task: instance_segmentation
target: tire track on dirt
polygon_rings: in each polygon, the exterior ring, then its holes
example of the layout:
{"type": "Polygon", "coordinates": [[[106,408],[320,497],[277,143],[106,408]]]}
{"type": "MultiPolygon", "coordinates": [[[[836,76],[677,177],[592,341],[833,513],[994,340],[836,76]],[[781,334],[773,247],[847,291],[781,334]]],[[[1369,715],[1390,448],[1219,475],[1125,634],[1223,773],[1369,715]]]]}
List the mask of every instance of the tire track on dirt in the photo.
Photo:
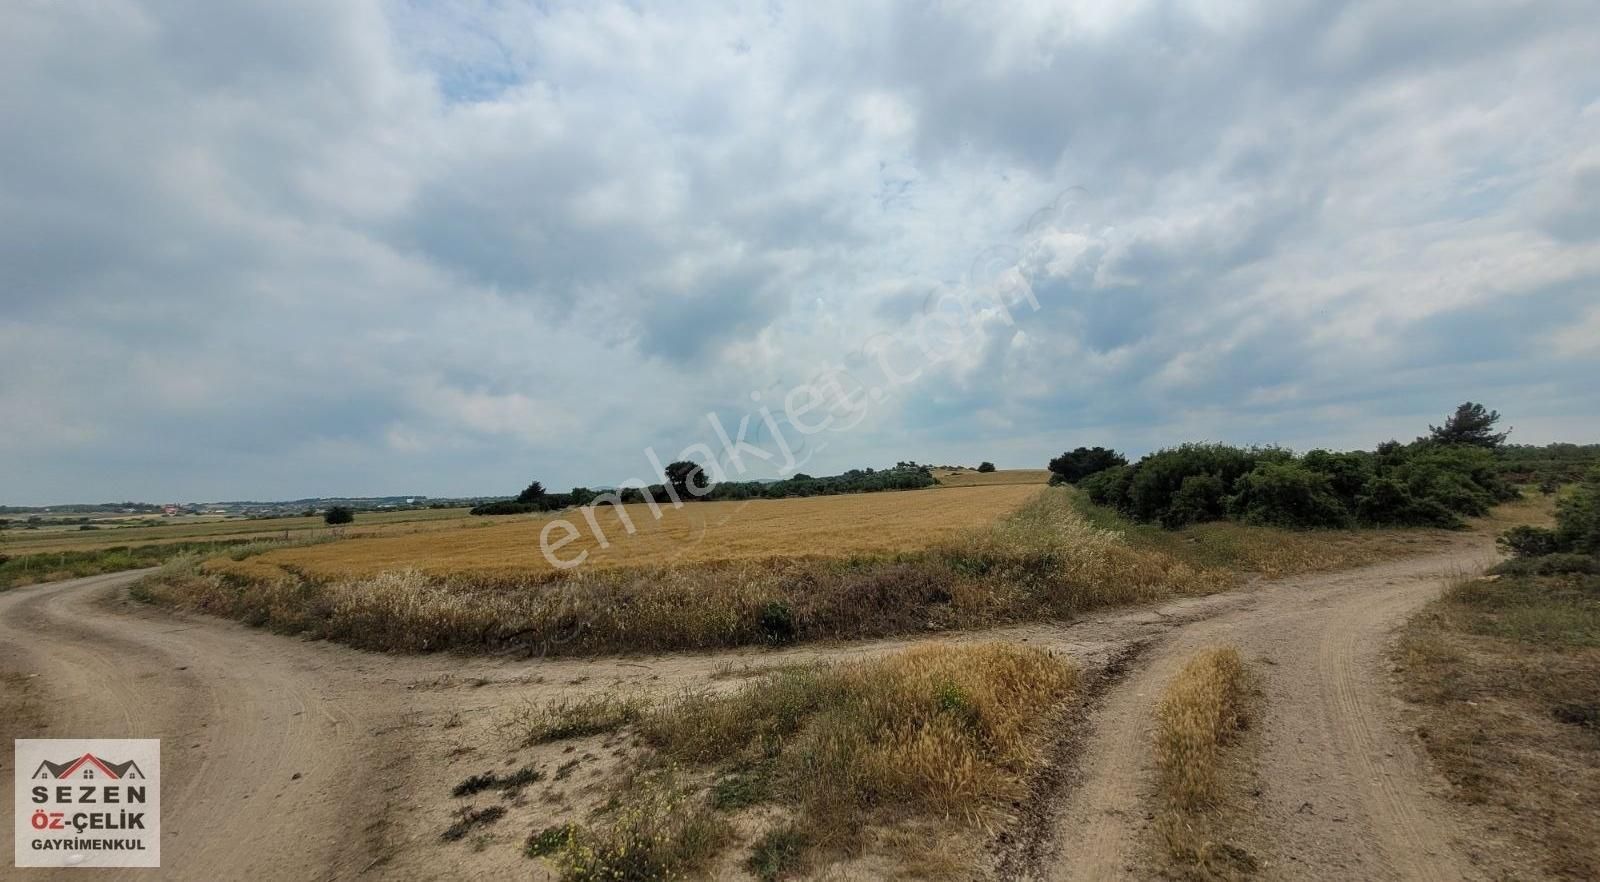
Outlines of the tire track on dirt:
{"type": "MultiPolygon", "coordinates": [[[[16,737],[146,737],[163,739],[163,879],[315,879],[346,875],[369,860],[363,839],[350,835],[348,818],[361,816],[361,768],[357,721],[339,707],[313,672],[283,661],[295,644],[273,635],[244,633],[234,628],[183,627],[180,622],[108,608],[101,600],[140,574],[124,573],[0,593],[0,665],[36,676],[50,723],[46,733],[18,732],[16,737]],[[305,723],[312,707],[335,722],[330,726],[305,723]]],[[[76,878],[74,871],[15,870],[19,878],[76,878]]],[[[150,878],[147,870],[106,870],[100,878],[150,878]]]]}
{"type": "Polygon", "coordinates": [[[1216,615],[1171,631],[1145,654],[1143,664],[1112,688],[1090,723],[1092,731],[1076,772],[1079,785],[1058,808],[1053,853],[1025,874],[1027,878],[1057,880],[1145,879],[1159,875],[1165,863],[1152,822],[1157,805],[1152,748],[1154,710],[1167,683],[1193,652],[1223,642],[1237,645],[1265,674],[1259,797],[1241,840],[1261,863],[1261,879],[1462,880],[1480,876],[1454,844],[1458,836],[1451,808],[1429,794],[1434,779],[1410,737],[1401,731],[1382,654],[1393,628],[1435,595],[1449,579],[1493,559],[1486,540],[1470,536],[1446,552],[1341,572],[1262,583],[1249,599],[1216,615]]]}

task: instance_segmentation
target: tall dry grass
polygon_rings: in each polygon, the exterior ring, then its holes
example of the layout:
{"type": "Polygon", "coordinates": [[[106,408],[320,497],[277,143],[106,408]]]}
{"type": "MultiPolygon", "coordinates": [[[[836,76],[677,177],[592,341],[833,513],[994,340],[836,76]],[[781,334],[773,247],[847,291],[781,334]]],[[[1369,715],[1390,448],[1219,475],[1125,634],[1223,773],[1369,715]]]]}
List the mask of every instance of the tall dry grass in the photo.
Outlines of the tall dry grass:
{"type": "Polygon", "coordinates": [[[715,648],[803,640],[873,637],[938,628],[973,627],[1067,615],[1095,607],[1219,590],[1230,583],[1220,572],[1198,570],[1164,555],[1131,548],[1110,532],[1093,527],[1074,511],[1067,491],[1051,488],[1000,522],[919,551],[868,557],[793,557],[645,567],[580,569],[566,574],[428,576],[417,570],[390,571],[364,578],[329,580],[278,568],[262,578],[196,565],[164,572],[144,581],[135,591],[141,599],[217,614],[284,631],[331,639],[368,649],[417,651],[456,650],[558,654],[715,648]]]}
{"type": "Polygon", "coordinates": [[[1186,811],[1200,810],[1213,804],[1219,791],[1219,765],[1223,746],[1243,724],[1244,703],[1247,687],[1243,659],[1234,647],[1218,647],[1202,651],[1193,657],[1170,683],[1157,710],[1156,754],[1163,792],[1172,803],[1186,811]]]}
{"type": "Polygon", "coordinates": [[[1224,752],[1246,723],[1249,675],[1237,648],[1226,646],[1204,650],[1192,657],[1169,684],[1157,709],[1155,751],[1162,804],[1157,826],[1182,877],[1211,881],[1242,879],[1255,869],[1255,861],[1247,852],[1227,842],[1219,808],[1231,791],[1238,788],[1239,782],[1228,780],[1224,752]]]}
{"type": "MultiPolygon", "coordinates": [[[[725,812],[757,807],[756,816],[775,819],[767,834],[756,839],[749,866],[760,876],[771,878],[793,871],[810,859],[857,850],[868,828],[905,822],[933,827],[947,835],[991,830],[1027,793],[1029,776],[1039,763],[1053,713],[1077,689],[1078,673],[1067,661],[1037,649],[1009,644],[950,645],[934,644],[867,661],[780,669],[728,693],[688,692],[642,715],[636,730],[653,750],[643,773],[622,782],[619,802],[632,805],[637,781],[650,781],[658,769],[677,780],[710,780],[705,793],[688,786],[665,798],[693,822],[682,831],[689,852],[701,858],[711,825],[702,820],[706,805],[725,812]]],[[[626,813],[621,828],[609,819],[600,832],[578,831],[565,866],[583,866],[566,878],[607,878],[608,868],[624,869],[621,849],[584,843],[634,841],[640,825],[661,835],[629,852],[679,853],[679,842],[658,812],[626,813]]]]}

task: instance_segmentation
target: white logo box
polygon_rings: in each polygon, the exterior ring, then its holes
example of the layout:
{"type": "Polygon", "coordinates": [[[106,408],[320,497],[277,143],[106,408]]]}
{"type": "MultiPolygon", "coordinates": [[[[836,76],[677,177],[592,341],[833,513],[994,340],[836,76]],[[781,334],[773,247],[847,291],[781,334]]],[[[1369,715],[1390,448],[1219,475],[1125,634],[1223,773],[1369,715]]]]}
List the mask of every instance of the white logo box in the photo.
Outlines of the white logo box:
{"type": "Polygon", "coordinates": [[[160,739],[17,739],[14,743],[15,867],[160,867],[160,739]]]}

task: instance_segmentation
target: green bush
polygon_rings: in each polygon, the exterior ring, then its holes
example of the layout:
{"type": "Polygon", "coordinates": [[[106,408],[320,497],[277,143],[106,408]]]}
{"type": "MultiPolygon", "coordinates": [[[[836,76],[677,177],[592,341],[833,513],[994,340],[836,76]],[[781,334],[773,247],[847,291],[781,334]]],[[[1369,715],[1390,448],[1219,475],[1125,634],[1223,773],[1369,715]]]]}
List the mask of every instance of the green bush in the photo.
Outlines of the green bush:
{"type": "Polygon", "coordinates": [[[774,600],[766,603],[761,607],[758,617],[758,627],[767,642],[778,644],[791,642],[798,631],[798,627],[793,609],[786,602],[774,600]]]}
{"type": "Polygon", "coordinates": [[[1329,476],[1293,462],[1268,462],[1260,465],[1239,480],[1236,492],[1230,500],[1230,510],[1236,518],[1252,523],[1288,527],[1343,527],[1349,524],[1352,515],[1334,491],[1329,476]]]}
{"type": "Polygon", "coordinates": [[[1533,557],[1553,554],[1561,548],[1557,535],[1553,530],[1526,525],[1519,525],[1506,531],[1497,539],[1497,543],[1515,557],[1533,557]]]}
{"type": "Polygon", "coordinates": [[[1374,455],[1359,451],[1336,453],[1318,449],[1308,452],[1301,461],[1305,468],[1326,476],[1330,490],[1350,509],[1354,509],[1360,496],[1375,476],[1374,455]]]}
{"type": "MultiPolygon", "coordinates": [[[[1301,457],[1281,448],[1244,448],[1218,444],[1187,444],[1154,452],[1131,465],[1110,467],[1083,478],[1078,484],[1090,501],[1115,509],[1132,520],[1174,528],[1227,516],[1259,523],[1294,527],[1399,526],[1462,527],[1464,517],[1483,516],[1494,504],[1518,497],[1518,491],[1505,479],[1495,453],[1485,447],[1421,440],[1409,445],[1389,441],[1372,452],[1314,450],[1301,457]]],[[[1587,512],[1582,496],[1567,505],[1587,512]]],[[[1063,480],[1057,471],[1052,480],[1063,480]]]]}
{"type": "Polygon", "coordinates": [[[1561,549],[1586,554],[1600,554],[1600,467],[1589,472],[1583,483],[1571,488],[1557,500],[1556,515],[1556,536],[1561,549]]]}
{"type": "Polygon", "coordinates": [[[1357,500],[1356,517],[1363,523],[1374,526],[1428,526],[1455,528],[1463,526],[1460,518],[1435,500],[1417,500],[1405,483],[1396,478],[1375,478],[1357,500]]]}
{"type": "Polygon", "coordinates": [[[1049,461],[1048,468],[1052,474],[1052,483],[1068,483],[1075,484],[1090,476],[1118,466],[1123,466],[1127,464],[1126,458],[1116,451],[1101,447],[1079,447],[1049,461]]]}
{"type": "Polygon", "coordinates": [[[1552,553],[1530,557],[1516,557],[1502,562],[1491,569],[1492,573],[1503,575],[1545,576],[1579,574],[1600,575],[1600,556],[1569,553],[1552,553]]]}
{"type": "Polygon", "coordinates": [[[996,471],[996,467],[993,462],[984,461],[977,467],[977,471],[981,473],[990,473],[996,471]]]}
{"type": "Polygon", "coordinates": [[[352,523],[354,520],[354,512],[350,507],[336,505],[329,508],[324,515],[324,520],[327,525],[340,525],[352,523]]]}
{"type": "MultiPolygon", "coordinates": [[[[1133,476],[1133,470],[1127,466],[1118,466],[1094,474],[1082,480],[1078,486],[1095,504],[1111,507],[1121,510],[1125,508],[1128,488],[1133,476]]],[[[1052,475],[1052,482],[1060,475],[1052,475]]]]}
{"type": "Polygon", "coordinates": [[[1158,451],[1143,458],[1135,466],[1122,508],[1127,514],[1140,521],[1166,523],[1170,520],[1168,511],[1185,480],[1192,476],[1211,476],[1222,482],[1225,494],[1233,494],[1236,480],[1254,469],[1259,462],[1292,458],[1288,451],[1275,449],[1242,448],[1218,444],[1185,444],[1178,447],[1158,451]]]}
{"type": "Polygon", "coordinates": [[[1163,517],[1163,525],[1169,528],[1176,528],[1191,523],[1205,522],[1223,518],[1226,513],[1226,488],[1221,479],[1213,475],[1190,475],[1184,479],[1163,517]]]}

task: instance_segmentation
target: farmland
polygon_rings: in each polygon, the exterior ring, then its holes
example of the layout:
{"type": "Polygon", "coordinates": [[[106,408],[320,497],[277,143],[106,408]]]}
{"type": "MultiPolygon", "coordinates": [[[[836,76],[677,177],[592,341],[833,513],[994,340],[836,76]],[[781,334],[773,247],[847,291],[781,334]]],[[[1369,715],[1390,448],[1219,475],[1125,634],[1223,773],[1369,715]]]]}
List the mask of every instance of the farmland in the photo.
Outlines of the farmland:
{"type": "Polygon", "coordinates": [[[826,554],[833,556],[887,554],[918,549],[986,524],[1015,509],[1039,492],[1042,481],[811,498],[693,503],[677,509],[664,505],[658,521],[647,505],[600,506],[594,514],[602,533],[598,537],[579,513],[519,516],[490,523],[472,522],[479,528],[360,538],[323,546],[288,549],[221,565],[224,572],[261,577],[285,567],[322,579],[372,576],[385,571],[413,569],[429,575],[536,575],[553,570],[540,548],[540,531],[551,518],[565,518],[581,531],[579,538],[560,549],[560,558],[570,560],[587,551],[584,568],[701,563],[826,554]],[[623,518],[638,530],[629,536],[623,518]]]}
{"type": "Polygon", "coordinates": [[[931,471],[941,487],[967,487],[1006,484],[1046,484],[1051,476],[1047,469],[1017,469],[999,470],[987,473],[965,468],[954,469],[946,468],[936,468],[931,471]]]}
{"type": "MultiPolygon", "coordinates": [[[[162,519],[145,517],[130,519],[107,518],[93,521],[97,529],[81,530],[76,527],[29,530],[10,529],[0,534],[0,552],[16,555],[50,552],[90,551],[121,546],[155,545],[201,541],[291,539],[329,532],[322,516],[263,519],[201,515],[162,519]]],[[[342,535],[349,537],[403,533],[467,526],[467,508],[361,512],[354,525],[342,528],[342,535]]]]}

